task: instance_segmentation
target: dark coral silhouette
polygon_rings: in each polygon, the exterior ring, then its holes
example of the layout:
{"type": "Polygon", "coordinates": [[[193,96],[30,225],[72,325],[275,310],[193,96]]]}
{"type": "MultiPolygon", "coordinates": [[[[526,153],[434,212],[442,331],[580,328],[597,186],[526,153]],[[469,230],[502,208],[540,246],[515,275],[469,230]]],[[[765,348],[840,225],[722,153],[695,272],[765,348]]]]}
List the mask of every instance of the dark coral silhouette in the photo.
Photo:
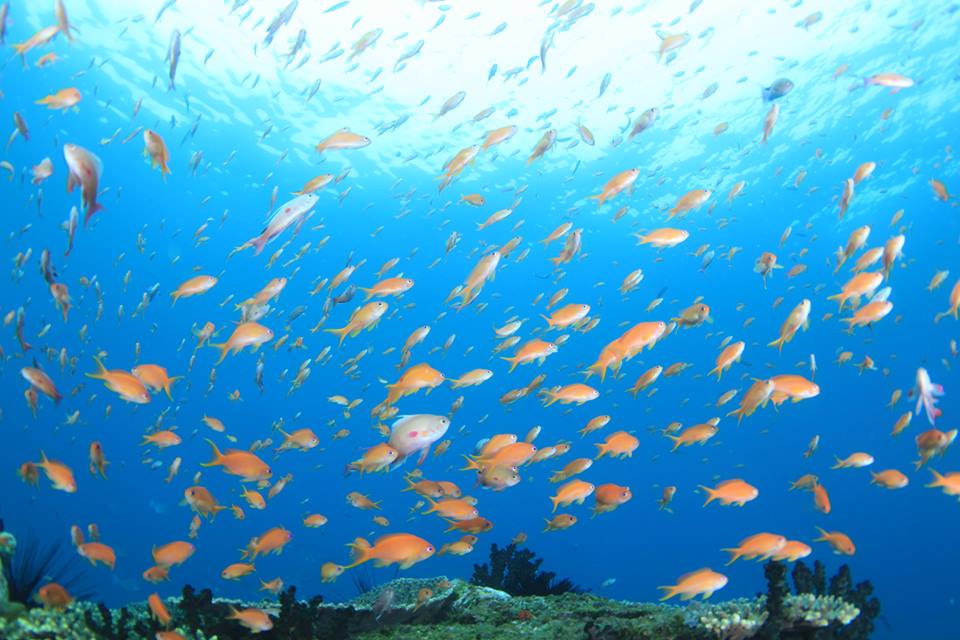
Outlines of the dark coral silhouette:
{"type": "Polygon", "coordinates": [[[567,578],[557,580],[555,572],[539,571],[543,561],[528,549],[520,549],[512,543],[502,548],[495,544],[491,545],[489,564],[474,565],[474,572],[470,581],[473,584],[494,588],[516,596],[532,596],[555,595],[566,593],[581,593],[585,591],[567,578]]]}

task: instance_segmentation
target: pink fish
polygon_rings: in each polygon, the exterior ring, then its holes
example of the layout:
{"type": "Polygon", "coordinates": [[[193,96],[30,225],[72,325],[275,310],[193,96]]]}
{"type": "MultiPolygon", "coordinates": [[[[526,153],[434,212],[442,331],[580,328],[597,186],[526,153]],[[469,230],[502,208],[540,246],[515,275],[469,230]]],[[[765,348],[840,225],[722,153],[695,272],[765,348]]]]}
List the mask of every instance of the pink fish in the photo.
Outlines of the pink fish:
{"type": "Polygon", "coordinates": [[[255,255],[259,255],[266,245],[288,228],[295,224],[299,227],[318,201],[318,195],[309,193],[297,197],[287,202],[274,213],[269,220],[266,227],[260,235],[250,240],[239,249],[251,246],[255,247],[255,255]]]}
{"type": "Polygon", "coordinates": [[[102,205],[96,201],[102,170],[102,164],[99,158],[94,154],[80,146],[72,144],[65,144],[63,150],[68,169],[67,191],[71,193],[78,184],[81,188],[81,210],[84,214],[84,227],[94,214],[103,209],[102,205]]]}
{"type": "Polygon", "coordinates": [[[935,419],[941,415],[942,411],[935,406],[937,402],[937,398],[944,395],[943,387],[939,384],[932,383],[926,369],[921,367],[917,369],[916,380],[916,385],[911,392],[911,396],[916,395],[915,415],[919,414],[922,406],[931,425],[935,424],[935,419]]]}
{"type": "Polygon", "coordinates": [[[426,457],[432,444],[444,436],[450,425],[450,420],[444,416],[425,414],[415,414],[417,415],[401,416],[392,426],[388,444],[398,452],[398,457],[392,466],[397,466],[406,458],[420,451],[420,456],[417,464],[422,464],[426,457]]]}

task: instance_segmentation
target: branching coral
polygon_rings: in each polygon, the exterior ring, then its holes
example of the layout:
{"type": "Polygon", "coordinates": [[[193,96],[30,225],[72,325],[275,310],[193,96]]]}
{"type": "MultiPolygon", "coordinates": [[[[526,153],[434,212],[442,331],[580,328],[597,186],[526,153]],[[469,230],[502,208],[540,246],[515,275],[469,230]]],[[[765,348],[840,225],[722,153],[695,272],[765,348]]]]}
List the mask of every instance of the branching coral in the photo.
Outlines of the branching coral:
{"type": "Polygon", "coordinates": [[[796,638],[807,640],[864,640],[869,637],[874,627],[874,619],[879,615],[880,602],[872,596],[873,586],[867,581],[853,585],[849,567],[843,564],[827,586],[825,566],[815,560],[812,571],[805,563],[797,561],[791,571],[795,593],[791,593],[786,576],[786,565],[778,562],[769,562],[765,567],[768,589],[765,606],[769,616],[756,637],[772,640],[785,640],[796,638]]]}
{"type": "Polygon", "coordinates": [[[755,599],[740,599],[724,602],[716,605],[698,604],[690,605],[684,617],[687,624],[704,630],[722,640],[745,640],[754,636],[767,619],[768,613],[765,607],[766,599],[762,597],[755,599]]]}
{"type": "Polygon", "coordinates": [[[33,607],[39,604],[33,597],[37,588],[45,582],[54,581],[66,588],[75,599],[89,599],[92,595],[89,566],[82,558],[70,549],[58,537],[53,543],[45,543],[33,536],[21,536],[11,559],[2,563],[8,589],[8,599],[28,607],[33,607]]]}
{"type": "Polygon", "coordinates": [[[571,592],[580,593],[585,591],[568,579],[556,580],[555,572],[539,571],[543,560],[536,557],[535,553],[527,549],[518,549],[514,543],[500,548],[495,543],[491,547],[489,564],[475,565],[471,583],[504,591],[515,596],[532,596],[555,595],[571,592]]]}

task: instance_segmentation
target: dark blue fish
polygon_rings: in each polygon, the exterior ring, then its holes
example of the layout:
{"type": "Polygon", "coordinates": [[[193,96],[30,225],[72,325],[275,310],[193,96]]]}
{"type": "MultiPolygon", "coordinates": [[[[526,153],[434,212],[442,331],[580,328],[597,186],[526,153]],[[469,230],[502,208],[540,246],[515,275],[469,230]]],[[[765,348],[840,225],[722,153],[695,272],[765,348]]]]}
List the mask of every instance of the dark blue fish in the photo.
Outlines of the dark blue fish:
{"type": "Polygon", "coordinates": [[[401,64],[419,54],[425,42],[423,39],[419,40],[400,56],[396,62],[394,67],[394,71],[398,71],[402,68],[401,64]]]}
{"type": "Polygon", "coordinates": [[[323,13],[330,13],[345,7],[349,4],[349,0],[344,0],[340,2],[333,5],[324,11],[323,13]]]}
{"type": "Polygon", "coordinates": [[[794,83],[790,80],[785,78],[777,79],[771,86],[762,89],[762,97],[764,102],[769,102],[783,97],[790,93],[794,87],[794,83]]]}
{"type": "Polygon", "coordinates": [[[502,22],[492,31],[488,34],[488,38],[494,36],[504,31],[508,26],[506,22],[502,22]]]}
{"type": "Polygon", "coordinates": [[[160,20],[162,16],[168,8],[175,4],[176,0],[166,0],[160,9],[156,16],[155,20],[155,24],[160,20]]]}
{"type": "Polygon", "coordinates": [[[292,0],[271,22],[268,26],[267,31],[267,35],[264,41],[264,45],[270,45],[273,39],[280,28],[289,22],[298,5],[298,0],[292,0]]]}
{"type": "Polygon", "coordinates": [[[602,97],[609,86],[612,76],[610,72],[607,72],[603,77],[598,94],[598,98],[602,97]]]}
{"type": "Polygon", "coordinates": [[[488,73],[488,81],[497,74],[498,66],[495,62],[491,67],[488,73]]]}

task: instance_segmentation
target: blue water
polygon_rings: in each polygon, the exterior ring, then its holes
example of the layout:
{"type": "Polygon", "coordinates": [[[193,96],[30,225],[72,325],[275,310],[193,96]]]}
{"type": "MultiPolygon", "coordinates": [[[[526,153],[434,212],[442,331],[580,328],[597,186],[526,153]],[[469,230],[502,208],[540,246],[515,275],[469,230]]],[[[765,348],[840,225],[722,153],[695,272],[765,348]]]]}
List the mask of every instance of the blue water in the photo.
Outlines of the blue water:
{"type": "MultiPolygon", "coordinates": [[[[956,556],[949,533],[960,523],[955,500],[924,486],[931,473],[913,468],[916,435],[929,427],[922,415],[896,440],[889,435],[920,365],[946,388],[939,429],[955,428],[957,378],[949,343],[958,336],[956,320],[934,322],[959,274],[957,200],[935,200],[929,179],[960,189],[950,148],[957,126],[956,5],[898,2],[778,3],[706,2],[691,13],[680,3],[598,4],[569,29],[556,31],[545,72],[533,61],[556,7],[497,3],[405,3],[396,8],[302,6],[268,49],[262,45],[266,25],[286,3],[254,1],[235,12],[215,2],[197,9],[182,0],[153,22],[161,2],[142,2],[142,18],[122,2],[74,2],[67,8],[79,33],[5,62],[0,122],[20,112],[31,130],[2,153],[16,174],[1,181],[7,260],[32,248],[32,258],[3,285],[3,313],[24,306],[30,353],[21,353],[11,324],[4,329],[0,516],[17,535],[68,540],[70,525],[95,523],[119,557],[115,571],[93,569],[97,597],[111,604],[177,594],[184,583],[213,587],[217,595],[255,598],[259,582],[277,577],[333,601],[353,596],[349,573],[332,585],[320,584],[319,566],[328,561],[346,564],[351,539],[408,531],[439,545],[455,540],[438,517],[411,514],[416,497],[400,491],[412,463],[388,474],[343,477],[343,466],[381,440],[368,414],[398,377],[399,347],[414,328],[428,323],[432,330],[409,363],[427,362],[451,378],[480,366],[496,373],[480,387],[422,393],[399,401],[401,413],[446,413],[458,395],[466,398],[449,431],[450,451],[423,464],[424,477],[456,481],[495,525],[466,557],[434,557],[407,571],[410,576],[468,576],[493,542],[504,544],[522,530],[547,567],[604,596],[649,601],[682,573],[710,565],[731,579],[715,599],[752,595],[764,589],[761,566],[743,560],[725,569],[723,549],[756,532],[771,531],[807,542],[831,571],[848,561],[856,580],[870,579],[884,608],[876,638],[954,638],[956,556]],[[232,446],[200,422],[204,414],[220,418],[240,447],[280,435],[271,424],[312,428],[322,439],[317,450],[265,456],[277,476],[293,473],[293,482],[261,512],[246,508],[244,521],[224,512],[200,529],[195,556],[157,587],[141,580],[153,545],[185,538],[192,514],[180,501],[196,473],[222,504],[243,504],[237,479],[198,465],[210,458],[204,437],[232,446]],[[578,373],[631,324],[674,317],[700,295],[711,308],[714,323],[676,332],[624,365],[621,379],[591,380],[602,396],[582,407],[543,406],[532,396],[504,408],[498,397],[546,372],[547,386],[582,381],[578,373]],[[905,233],[904,256],[890,277],[894,312],[874,326],[846,334],[831,300],[850,273],[833,274],[834,252],[860,224],[872,226],[868,248],[905,233]],[[350,281],[370,287],[381,263],[398,256],[394,271],[417,281],[374,330],[337,346],[331,334],[309,332],[322,316],[323,296],[308,296],[318,278],[332,278],[350,260],[367,259],[350,281]],[[583,479],[629,485],[634,499],[612,513],[590,519],[589,504],[565,510],[581,519],[568,531],[542,533],[554,488],[546,477],[575,457],[591,456],[604,435],[623,429],[642,441],[631,460],[598,460],[583,479]],[[212,393],[205,393],[217,352],[202,348],[189,374],[193,324],[215,323],[224,339],[238,316],[224,298],[244,299],[281,274],[290,280],[264,324],[290,341],[277,351],[267,344],[263,394],[254,385],[256,355],[241,353],[219,365],[212,393]],[[723,392],[778,373],[803,373],[811,353],[817,357],[818,398],[761,410],[740,425],[726,416],[710,444],[674,452],[659,431],[674,420],[689,426],[736,408],[713,406],[723,392]],[[573,334],[546,363],[516,369],[490,354],[497,342],[492,327],[523,316],[522,340],[539,335],[545,302],[560,287],[602,319],[593,332],[573,334]],[[538,446],[573,442],[567,457],[521,468],[522,483],[499,494],[475,487],[461,457],[496,432],[523,434],[541,424],[538,446]],[[267,259],[293,232],[288,230],[260,255],[229,252],[262,230],[276,185],[278,206],[315,174],[350,174],[322,192],[315,212],[271,269],[267,259]],[[103,159],[102,212],[80,230],[69,258],[61,225],[80,194],[66,194],[62,144],[83,145],[103,159]],[[185,378],[144,406],[128,405],[85,374],[100,350],[112,369],[154,362],[185,378]],[[483,255],[516,235],[524,239],[472,305],[458,312],[443,301],[483,255]],[[257,561],[257,575],[232,583],[218,577],[251,537],[280,524],[294,532],[285,553],[257,561]],[[517,136],[477,159],[441,194],[436,179],[445,161],[491,128],[517,124],[517,136]],[[42,451],[74,468],[80,489],[73,495],[21,483],[13,472],[42,451]],[[67,398],[57,407],[43,397],[35,420],[25,403],[19,370],[36,358],[67,398]],[[742,508],[703,505],[698,487],[737,476],[760,488],[760,498],[742,508]],[[898,468],[911,478],[908,488],[891,492],[869,484],[869,469],[829,470],[834,458],[858,451],[875,456],[874,470],[898,468]],[[165,182],[141,155],[142,137],[120,144],[138,125],[153,128],[167,140],[173,173],[165,182]],[[557,273],[549,261],[563,245],[537,243],[568,219],[583,230],[583,253],[557,273]],[[811,326],[778,354],[766,345],[801,298],[812,299],[811,326]],[[46,247],[76,305],[64,323],[36,266],[46,247]],[[793,80],[769,144],[758,144],[767,110],[759,90],[781,76],[793,80]],[[685,361],[692,367],[635,400],[626,391],[647,367],[685,361]],[[691,232],[685,244],[663,251],[636,246],[632,232],[673,225],[691,232]],[[366,149],[315,154],[313,145],[344,125],[373,139],[366,149]],[[725,336],[748,343],[743,359],[719,382],[706,376],[725,336]],[[591,199],[611,176],[633,166],[641,170],[634,190],[599,208],[591,199]],[[816,473],[831,494],[833,513],[816,512],[809,494],[786,489],[804,473],[816,473]],[[836,218],[843,182],[866,160],[878,163],[842,220],[836,218]],[[197,272],[221,277],[213,291],[170,305],[168,293],[197,272]],[[707,205],[668,225],[664,210],[695,187],[714,190],[707,205]],[[158,453],[139,444],[156,421],[177,426],[184,443],[158,453]],[[784,266],[807,265],[794,279],[779,269],[764,288],[752,265],[762,251],[775,251],[784,266]],[[185,32],[176,91],[167,91],[164,57],[172,28],[185,32]],[[78,111],[50,112],[33,101],[70,85],[84,93],[78,111]],[[840,559],[815,538],[817,526],[850,534],[857,555],[840,559]],[[862,85],[862,78],[885,70],[913,77],[917,84],[898,93],[862,85]],[[332,345],[335,355],[297,390],[287,394],[299,364],[332,345]],[[282,71],[285,53],[303,26],[312,58],[297,71],[282,71]],[[657,30],[693,36],[672,59],[656,64],[657,30]],[[381,500],[387,529],[344,501],[350,490],[381,500]],[[658,122],[634,141],[610,144],[652,105],[662,110],[658,122]],[[87,447],[101,440],[110,464],[106,482],[87,474],[87,447]],[[377,26],[386,31],[375,47],[348,63],[349,45],[377,26]],[[475,225],[514,201],[519,186],[528,187],[514,215],[480,232],[475,225]],[[549,126],[560,138],[544,158],[527,167],[526,158],[549,126]],[[55,174],[38,188],[30,184],[29,168],[49,155],[55,174]],[[878,371],[833,362],[844,349],[874,358],[878,371]],[[604,430],[582,438],[575,432],[600,413],[614,417],[604,430]],[[616,291],[624,276],[641,267],[646,277],[626,298],[616,291]],[[441,103],[461,89],[468,93],[463,105],[435,122],[441,103]],[[326,397],[363,398],[349,420],[326,397]],[[655,504],[664,485],[679,487],[670,515],[655,504]],[[154,282],[161,288],[142,318],[129,316],[154,282]],[[345,378],[340,364],[366,348],[357,376],[345,378]],[[396,73],[394,62],[420,38],[427,44],[396,73]],[[80,281],[97,277],[105,304],[99,321],[95,294],[80,281]],[[317,511],[330,519],[321,529],[305,529],[301,518],[317,511]],[[717,256],[704,271],[693,250],[707,243],[717,256]],[[578,145],[577,121],[592,129],[597,146],[578,145]],[[464,193],[483,193],[487,205],[477,209],[457,202],[464,193]],[[378,124],[410,116],[395,132],[376,135],[378,124]],[[63,346],[77,365],[61,372],[55,355],[63,346]],[[941,268],[952,273],[934,293],[925,286],[941,268]],[[805,31],[794,24],[820,9],[824,18],[805,31]],[[172,484],[163,481],[175,455],[184,463],[172,484]],[[194,247],[193,232],[210,218],[206,243],[194,247]],[[447,257],[443,245],[454,229],[464,237],[447,257]],[[52,50],[61,60],[38,70],[36,58],[52,50]],[[821,446],[809,460],[801,454],[816,433],[821,446]],[[741,179],[747,186],[731,205],[725,195],[741,179]],[[476,124],[469,118],[491,104],[495,115],[476,124]],[[313,247],[300,261],[282,267],[308,241],[313,247]],[[348,53],[320,64],[337,41],[348,53]],[[644,308],[665,287],[664,302],[650,313],[644,308]],[[204,159],[194,175],[187,162],[200,150],[204,159]],[[897,387],[905,394],[894,409],[885,405],[897,387]],[[301,304],[308,310],[287,326],[286,317],[301,304]],[[318,77],[322,88],[308,103],[305,94],[318,77]],[[447,354],[427,352],[457,336],[447,354]],[[614,225],[613,212],[629,204],[630,213],[614,225]],[[715,96],[699,97],[712,81],[720,84],[715,96]],[[711,131],[722,120],[731,128],[717,137],[711,131]],[[605,72],[611,86],[596,98],[605,72]],[[305,350],[287,350],[302,335],[305,350]],[[77,409],[79,425],[62,424],[77,409]]],[[[12,1],[6,42],[18,42],[55,20],[51,7],[12,1]]],[[[325,327],[344,326],[359,297],[334,309],[325,327]]],[[[952,449],[929,465],[944,473],[958,468],[952,449]]]]}

